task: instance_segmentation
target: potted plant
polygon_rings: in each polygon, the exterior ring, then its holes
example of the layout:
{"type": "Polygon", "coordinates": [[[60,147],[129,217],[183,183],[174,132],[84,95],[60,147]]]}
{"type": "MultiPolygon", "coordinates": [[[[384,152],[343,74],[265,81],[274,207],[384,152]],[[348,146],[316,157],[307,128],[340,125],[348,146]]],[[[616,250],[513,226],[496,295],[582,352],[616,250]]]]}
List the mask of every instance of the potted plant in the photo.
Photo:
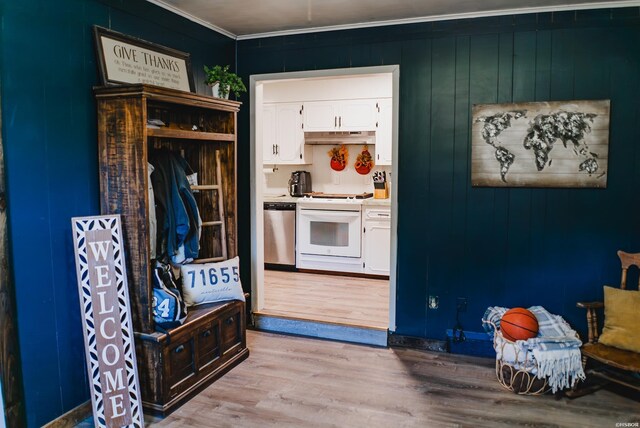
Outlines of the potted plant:
{"type": "Polygon", "coordinates": [[[213,96],[221,98],[228,98],[230,93],[232,91],[237,99],[242,92],[246,92],[247,90],[240,77],[229,70],[229,65],[224,66],[216,65],[210,68],[205,65],[204,68],[206,78],[204,82],[213,88],[213,96]]]}

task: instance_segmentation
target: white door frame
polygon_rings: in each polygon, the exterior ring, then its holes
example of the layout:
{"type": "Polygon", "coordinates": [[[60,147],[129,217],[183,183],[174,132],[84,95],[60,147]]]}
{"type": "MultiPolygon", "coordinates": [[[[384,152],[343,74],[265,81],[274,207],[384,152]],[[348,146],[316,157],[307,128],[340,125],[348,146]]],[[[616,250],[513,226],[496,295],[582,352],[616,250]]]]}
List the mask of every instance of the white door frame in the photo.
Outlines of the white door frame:
{"type": "Polygon", "coordinates": [[[252,312],[259,312],[264,306],[264,242],[263,219],[263,192],[262,179],[257,179],[263,175],[262,150],[263,146],[261,139],[256,136],[261,135],[262,125],[259,117],[260,111],[255,107],[263,105],[263,83],[270,81],[307,78],[314,78],[338,76],[347,76],[388,73],[392,74],[393,104],[393,131],[392,143],[393,175],[391,182],[391,255],[390,278],[389,315],[388,329],[393,332],[396,328],[396,300],[397,232],[398,145],[399,111],[399,85],[400,69],[399,65],[380,66],[276,73],[254,75],[250,76],[250,163],[251,175],[250,179],[251,195],[250,209],[251,213],[251,274],[252,312]]]}
{"type": "Polygon", "coordinates": [[[3,397],[2,382],[0,378],[0,409],[2,412],[0,415],[0,428],[6,428],[6,416],[4,412],[4,402],[3,397]]]}

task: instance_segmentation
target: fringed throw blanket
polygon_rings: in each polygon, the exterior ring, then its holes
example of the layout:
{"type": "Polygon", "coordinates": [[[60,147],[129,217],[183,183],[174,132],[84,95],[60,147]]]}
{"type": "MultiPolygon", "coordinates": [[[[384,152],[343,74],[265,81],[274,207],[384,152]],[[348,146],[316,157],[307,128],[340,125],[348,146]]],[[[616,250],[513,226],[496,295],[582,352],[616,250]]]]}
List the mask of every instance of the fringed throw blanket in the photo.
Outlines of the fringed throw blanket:
{"type": "MultiPolygon", "coordinates": [[[[531,352],[536,362],[538,378],[546,378],[554,394],[557,390],[573,387],[578,380],[584,380],[585,376],[581,361],[580,347],[582,343],[576,333],[561,316],[551,314],[541,306],[533,306],[528,309],[536,316],[539,326],[538,336],[525,341],[519,340],[515,342],[516,354],[530,355],[531,352]]],[[[483,325],[488,334],[493,334],[494,328],[499,328],[500,320],[508,308],[500,307],[489,307],[482,318],[483,325]]],[[[497,355],[497,358],[502,358],[502,355],[497,355]]]]}

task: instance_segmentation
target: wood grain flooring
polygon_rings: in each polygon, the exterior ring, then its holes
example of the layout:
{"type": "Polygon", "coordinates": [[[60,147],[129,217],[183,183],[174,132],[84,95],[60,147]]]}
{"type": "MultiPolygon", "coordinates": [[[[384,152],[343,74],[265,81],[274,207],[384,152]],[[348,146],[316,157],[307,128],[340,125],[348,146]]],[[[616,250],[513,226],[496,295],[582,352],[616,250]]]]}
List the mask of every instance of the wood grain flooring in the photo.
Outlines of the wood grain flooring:
{"type": "Polygon", "coordinates": [[[252,331],[248,331],[248,341],[251,357],[163,420],[147,418],[147,426],[172,428],[183,427],[367,427],[598,427],[615,427],[618,422],[640,422],[640,401],[605,390],[574,400],[549,396],[519,396],[505,390],[495,381],[494,360],[400,348],[388,349],[252,331]]]}
{"type": "Polygon", "coordinates": [[[351,277],[306,273],[265,270],[264,294],[265,298],[264,308],[258,313],[267,315],[373,328],[386,329],[388,325],[389,313],[389,280],[351,277]]]}

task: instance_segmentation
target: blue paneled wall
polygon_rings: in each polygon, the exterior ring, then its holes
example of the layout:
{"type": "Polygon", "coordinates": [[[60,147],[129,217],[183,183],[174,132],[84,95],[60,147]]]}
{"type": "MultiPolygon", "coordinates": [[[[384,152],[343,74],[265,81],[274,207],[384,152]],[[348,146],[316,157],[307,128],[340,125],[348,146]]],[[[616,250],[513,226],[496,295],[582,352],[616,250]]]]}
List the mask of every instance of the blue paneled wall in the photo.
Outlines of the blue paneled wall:
{"type": "Polygon", "coordinates": [[[51,1],[2,1],[1,66],[3,139],[5,147],[11,248],[18,309],[18,322],[28,426],[40,426],[89,399],[84,362],[84,353],[70,224],[71,216],[99,214],[99,188],[95,106],[91,87],[98,84],[92,30],[94,24],[191,53],[196,84],[199,92],[204,93],[202,64],[235,64],[235,41],[177,16],[142,0],[124,1],[71,0],[51,1]]]}
{"type": "MultiPolygon", "coordinates": [[[[465,330],[481,331],[480,320],[487,305],[518,306],[541,305],[565,317],[582,332],[587,328],[584,316],[575,306],[576,300],[600,298],[603,284],[619,282],[620,270],[616,250],[640,251],[640,223],[636,217],[640,201],[634,194],[640,180],[640,65],[640,8],[633,8],[507,16],[245,40],[238,43],[238,68],[243,75],[322,69],[400,64],[399,158],[393,162],[398,188],[397,334],[444,340],[446,329],[455,326],[456,297],[467,297],[470,306],[460,317],[465,330]],[[612,99],[608,189],[472,188],[470,182],[470,145],[471,105],[481,103],[563,100],[612,99]],[[440,307],[435,311],[425,307],[428,295],[440,296],[440,307]]],[[[244,131],[240,137],[240,195],[249,194],[249,135],[244,131]]],[[[249,224],[246,216],[239,226],[240,244],[249,242],[249,224]]],[[[248,107],[241,112],[241,129],[248,129],[248,107]]],[[[240,197],[240,214],[249,212],[249,199],[240,197]]],[[[248,244],[241,247],[241,257],[250,257],[248,244]]]]}
{"type": "MultiPolygon", "coordinates": [[[[640,183],[640,54],[640,8],[522,15],[428,23],[242,41],[238,43],[141,0],[102,0],[17,1],[1,0],[0,76],[11,244],[28,426],[40,426],[88,399],[69,218],[99,213],[95,104],[90,88],[98,82],[91,29],[95,24],[191,53],[198,92],[204,93],[202,64],[237,64],[246,81],[250,74],[394,64],[400,64],[399,158],[394,166],[398,183],[398,250],[397,333],[440,340],[455,322],[455,299],[466,296],[470,306],[460,319],[467,330],[480,330],[480,318],[487,305],[522,306],[542,304],[584,330],[584,320],[573,302],[600,297],[602,284],[620,280],[615,250],[640,251],[639,199],[633,193],[640,183]],[[612,101],[608,189],[497,189],[470,187],[470,107],[477,103],[607,98],[612,101]],[[440,296],[440,309],[426,310],[427,295],[440,296]]],[[[238,172],[239,244],[241,258],[250,258],[249,110],[247,98],[240,115],[238,172]]],[[[247,262],[241,279],[250,284],[247,262]]]]}

